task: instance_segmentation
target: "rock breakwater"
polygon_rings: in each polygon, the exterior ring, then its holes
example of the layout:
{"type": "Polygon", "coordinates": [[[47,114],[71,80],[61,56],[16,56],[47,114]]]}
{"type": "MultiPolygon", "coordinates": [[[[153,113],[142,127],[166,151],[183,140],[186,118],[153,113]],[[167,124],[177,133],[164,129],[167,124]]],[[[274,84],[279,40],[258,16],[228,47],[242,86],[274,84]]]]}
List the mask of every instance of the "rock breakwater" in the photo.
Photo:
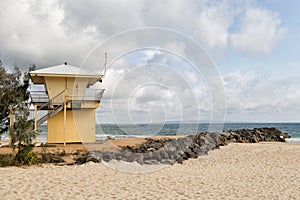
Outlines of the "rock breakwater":
{"type": "Polygon", "coordinates": [[[98,162],[102,161],[107,162],[114,159],[119,161],[132,162],[136,162],[142,165],[147,164],[153,165],[154,164],[166,164],[170,165],[176,163],[180,163],[190,158],[196,158],[199,156],[207,155],[210,150],[229,144],[230,142],[239,143],[256,143],[265,141],[268,142],[285,142],[285,138],[289,137],[288,133],[283,133],[279,130],[275,128],[256,128],[252,129],[245,129],[225,131],[221,133],[201,133],[184,137],[172,139],[155,139],[147,138],[145,143],[137,146],[127,146],[120,148],[120,150],[116,152],[102,151],[92,151],[77,160],[77,163],[81,164],[89,161],[98,162]]]}

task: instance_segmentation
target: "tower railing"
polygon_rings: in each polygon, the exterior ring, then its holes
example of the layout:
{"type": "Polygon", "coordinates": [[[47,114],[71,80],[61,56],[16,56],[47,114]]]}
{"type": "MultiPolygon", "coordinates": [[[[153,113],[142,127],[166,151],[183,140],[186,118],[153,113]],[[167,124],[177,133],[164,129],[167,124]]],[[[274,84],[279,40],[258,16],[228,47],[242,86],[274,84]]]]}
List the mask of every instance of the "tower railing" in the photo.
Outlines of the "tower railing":
{"type": "Polygon", "coordinates": [[[49,102],[49,98],[47,92],[45,91],[30,91],[30,96],[33,103],[45,103],[49,102]]]}
{"type": "Polygon", "coordinates": [[[30,91],[30,95],[31,97],[32,103],[37,104],[38,104],[40,109],[45,109],[50,108],[55,104],[59,104],[63,103],[63,99],[64,91],[66,96],[66,101],[70,102],[71,101],[100,101],[102,97],[105,90],[106,89],[96,89],[86,88],[82,89],[72,88],[68,88],[65,90],[63,90],[51,99],[49,99],[49,97],[46,91],[30,91]]]}
{"type": "Polygon", "coordinates": [[[71,88],[70,90],[69,87],[66,91],[66,97],[67,101],[100,101],[103,95],[105,89],[92,89],[90,88],[80,89],[74,88],[76,89],[71,88]]]}

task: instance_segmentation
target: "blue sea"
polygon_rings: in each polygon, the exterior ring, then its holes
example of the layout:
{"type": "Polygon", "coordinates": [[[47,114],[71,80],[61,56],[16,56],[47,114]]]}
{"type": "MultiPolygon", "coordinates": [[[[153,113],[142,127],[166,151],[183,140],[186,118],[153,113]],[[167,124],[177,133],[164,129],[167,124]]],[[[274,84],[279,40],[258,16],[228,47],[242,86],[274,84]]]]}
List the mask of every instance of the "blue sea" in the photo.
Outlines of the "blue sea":
{"type": "MultiPolygon", "coordinates": [[[[120,125],[112,124],[96,124],[96,140],[101,140],[105,139],[109,136],[115,138],[141,137],[157,135],[177,135],[196,134],[202,132],[207,132],[209,125],[208,123],[192,124],[183,124],[172,123],[168,124],[137,124],[139,125],[125,124],[120,125]]],[[[249,129],[253,128],[266,127],[274,127],[280,130],[285,133],[291,134],[291,138],[286,141],[300,144],[300,123],[225,123],[223,126],[223,130],[249,129]]],[[[38,142],[46,142],[47,125],[41,125],[39,128],[38,142]]]]}

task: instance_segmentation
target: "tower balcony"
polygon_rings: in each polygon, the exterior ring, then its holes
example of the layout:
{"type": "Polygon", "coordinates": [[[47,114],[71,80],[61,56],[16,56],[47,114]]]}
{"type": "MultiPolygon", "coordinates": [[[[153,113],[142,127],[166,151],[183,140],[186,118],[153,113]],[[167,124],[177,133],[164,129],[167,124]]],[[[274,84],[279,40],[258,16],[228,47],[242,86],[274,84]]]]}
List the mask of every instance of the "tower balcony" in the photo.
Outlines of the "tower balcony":
{"type": "Polygon", "coordinates": [[[69,88],[67,89],[62,91],[58,93],[51,99],[50,99],[48,94],[47,91],[30,91],[31,103],[36,104],[39,110],[49,110],[53,109],[53,106],[61,105],[65,103],[66,103],[66,108],[69,109],[93,108],[94,108],[98,107],[102,97],[105,89],[89,89],[91,88],[79,89],[69,88]]]}

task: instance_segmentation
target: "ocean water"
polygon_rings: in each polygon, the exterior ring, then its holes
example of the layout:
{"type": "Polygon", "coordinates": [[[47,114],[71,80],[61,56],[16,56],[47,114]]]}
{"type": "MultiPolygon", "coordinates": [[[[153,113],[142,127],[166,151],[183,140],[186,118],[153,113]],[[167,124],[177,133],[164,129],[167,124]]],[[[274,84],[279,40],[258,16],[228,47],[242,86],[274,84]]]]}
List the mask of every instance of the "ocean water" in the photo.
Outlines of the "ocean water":
{"type": "MultiPolygon", "coordinates": [[[[177,135],[194,134],[208,131],[209,123],[203,123],[199,124],[146,124],[132,125],[130,124],[126,125],[106,124],[96,124],[96,140],[102,140],[107,138],[108,136],[116,138],[141,137],[156,135],[177,135]]],[[[300,143],[300,123],[225,123],[222,130],[250,129],[252,128],[267,127],[274,127],[280,130],[285,133],[287,133],[293,137],[287,141],[292,142],[300,143]]],[[[45,142],[47,133],[47,125],[42,125],[38,128],[39,132],[37,138],[38,142],[45,142]]]]}
{"type": "MultiPolygon", "coordinates": [[[[202,132],[207,132],[209,125],[208,123],[202,123],[200,124],[156,124],[126,125],[104,124],[105,125],[97,124],[96,127],[97,134],[95,135],[101,136],[101,135],[118,137],[141,137],[149,135],[175,135],[194,134],[202,132]]],[[[274,127],[280,130],[285,133],[289,133],[292,137],[296,139],[296,138],[300,140],[300,123],[225,123],[223,126],[223,130],[249,129],[263,127],[274,127]]]]}

